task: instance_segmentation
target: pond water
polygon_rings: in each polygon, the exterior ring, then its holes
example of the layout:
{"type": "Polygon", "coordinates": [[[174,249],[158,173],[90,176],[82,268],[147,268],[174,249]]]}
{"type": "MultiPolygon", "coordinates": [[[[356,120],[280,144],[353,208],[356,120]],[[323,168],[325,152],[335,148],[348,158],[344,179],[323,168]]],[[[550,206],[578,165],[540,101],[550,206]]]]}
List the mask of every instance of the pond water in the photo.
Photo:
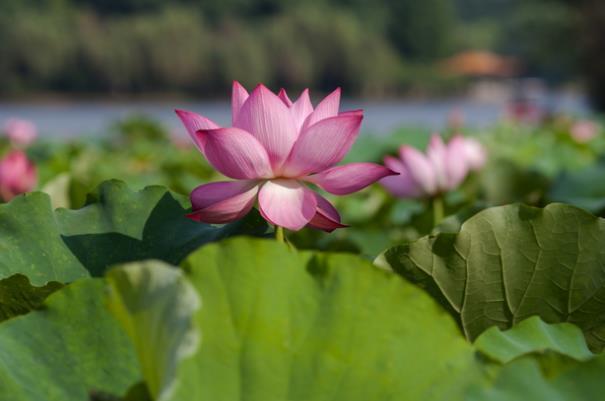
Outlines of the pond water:
{"type": "MultiPolygon", "coordinates": [[[[76,102],[32,103],[0,102],[0,125],[8,118],[17,117],[30,120],[37,124],[43,137],[73,137],[85,135],[93,136],[102,135],[118,120],[134,114],[142,114],[157,120],[175,132],[185,134],[173,110],[179,108],[197,112],[210,118],[222,125],[230,125],[230,107],[228,101],[209,101],[197,102],[175,101],[137,101],[121,102],[80,101],[76,102]]],[[[341,110],[364,108],[363,131],[378,134],[385,134],[398,127],[405,126],[415,126],[437,131],[444,127],[452,110],[459,110],[463,113],[467,126],[482,127],[493,123],[503,116],[506,109],[506,102],[480,102],[467,99],[374,101],[349,99],[344,101],[341,110]]],[[[581,116],[589,112],[585,98],[577,95],[561,94],[548,97],[548,106],[550,110],[566,112],[581,116]]]]}

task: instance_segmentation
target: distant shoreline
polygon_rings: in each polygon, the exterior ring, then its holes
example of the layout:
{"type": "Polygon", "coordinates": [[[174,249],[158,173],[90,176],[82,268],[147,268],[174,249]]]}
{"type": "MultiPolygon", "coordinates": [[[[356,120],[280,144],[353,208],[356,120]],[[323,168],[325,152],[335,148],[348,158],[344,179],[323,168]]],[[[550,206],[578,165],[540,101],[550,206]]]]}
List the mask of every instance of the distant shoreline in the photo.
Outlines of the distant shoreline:
{"type": "MultiPolygon", "coordinates": [[[[33,92],[20,95],[4,95],[0,93],[0,104],[33,104],[48,105],[75,104],[80,102],[104,104],[114,104],[128,102],[142,103],[201,102],[229,102],[228,92],[223,96],[202,96],[193,96],[189,93],[181,92],[159,92],[131,93],[91,92],[86,93],[78,92],[33,92]]],[[[389,102],[454,101],[458,99],[470,99],[483,103],[480,99],[473,99],[469,95],[474,90],[471,85],[467,89],[446,94],[438,94],[426,92],[417,92],[397,95],[377,96],[362,96],[358,94],[350,96],[343,87],[343,97],[353,101],[376,102],[389,102]]],[[[566,86],[550,88],[550,92],[558,95],[576,97],[585,97],[585,91],[578,85],[566,85],[566,86]]],[[[319,100],[328,93],[311,89],[312,100],[319,100]]],[[[288,90],[295,98],[301,90],[288,90]]],[[[280,88],[270,88],[276,90],[280,88]]]]}
{"type": "MultiPolygon", "coordinates": [[[[39,128],[42,135],[59,138],[77,137],[84,134],[93,135],[103,135],[115,122],[134,115],[148,116],[178,134],[186,135],[174,112],[176,108],[186,109],[202,114],[221,125],[228,125],[232,122],[228,99],[206,100],[185,100],[181,98],[154,100],[99,99],[95,100],[71,99],[60,101],[49,101],[50,98],[38,99],[34,102],[0,100],[0,124],[10,118],[17,117],[33,121],[39,128]]],[[[448,119],[453,111],[461,112],[468,126],[479,128],[486,127],[498,121],[505,114],[508,102],[504,101],[483,102],[467,98],[433,99],[401,99],[379,100],[344,98],[341,106],[341,110],[364,109],[364,119],[361,131],[380,135],[389,133],[402,126],[417,127],[432,131],[440,131],[446,127],[448,119]]],[[[579,116],[591,115],[591,111],[584,96],[565,93],[549,94],[546,99],[553,110],[579,116]]]]}

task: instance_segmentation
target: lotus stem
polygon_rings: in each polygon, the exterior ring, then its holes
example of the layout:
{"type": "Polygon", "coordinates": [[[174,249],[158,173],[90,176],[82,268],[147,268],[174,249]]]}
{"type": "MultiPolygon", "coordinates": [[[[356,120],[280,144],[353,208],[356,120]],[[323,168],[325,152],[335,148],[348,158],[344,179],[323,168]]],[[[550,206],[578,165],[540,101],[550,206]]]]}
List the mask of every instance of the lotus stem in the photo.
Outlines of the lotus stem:
{"type": "Polygon", "coordinates": [[[285,243],[286,243],[285,239],[285,235],[283,227],[279,226],[275,226],[275,238],[278,242],[285,243]]]}
{"type": "Polygon", "coordinates": [[[436,226],[443,220],[444,216],[444,204],[443,199],[441,196],[437,196],[432,199],[433,219],[433,224],[434,228],[436,226]]]}

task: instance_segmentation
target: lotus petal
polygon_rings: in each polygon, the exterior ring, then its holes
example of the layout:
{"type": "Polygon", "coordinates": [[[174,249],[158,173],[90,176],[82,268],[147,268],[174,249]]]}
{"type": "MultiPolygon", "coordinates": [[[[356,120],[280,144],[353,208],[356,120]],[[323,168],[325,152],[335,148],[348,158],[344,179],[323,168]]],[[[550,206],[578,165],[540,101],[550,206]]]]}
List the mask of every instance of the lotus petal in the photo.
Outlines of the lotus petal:
{"type": "Polygon", "coordinates": [[[182,122],[197,148],[203,153],[203,151],[200,145],[197,137],[196,132],[200,130],[208,130],[220,128],[220,126],[209,119],[198,114],[189,111],[176,109],[175,112],[182,122]]]}
{"type": "Polygon", "coordinates": [[[281,179],[267,181],[261,188],[258,197],[261,215],[272,224],[286,228],[295,231],[299,230],[309,223],[316,213],[317,201],[314,192],[295,180],[281,179]]]}
{"type": "Polygon", "coordinates": [[[286,159],[298,135],[290,110],[279,97],[274,94],[263,85],[259,85],[252,93],[241,108],[234,124],[235,127],[242,129],[250,133],[260,142],[267,152],[269,159],[274,170],[279,168],[286,159]]]}
{"type": "Polygon", "coordinates": [[[234,80],[232,90],[232,97],[231,101],[232,109],[232,124],[234,125],[241,108],[247,99],[248,99],[249,95],[245,88],[238,82],[234,80]]]}
{"type": "Polygon", "coordinates": [[[399,173],[399,175],[393,175],[382,178],[380,182],[390,193],[397,197],[406,198],[414,198],[423,195],[422,189],[412,177],[403,163],[399,160],[390,156],[386,156],[384,162],[386,167],[395,172],[399,173]]]}
{"type": "Polygon", "coordinates": [[[313,183],[330,193],[338,195],[344,195],[356,192],[387,176],[398,174],[389,169],[380,165],[373,163],[352,163],[341,166],[334,167],[317,174],[305,177],[305,180],[313,183]]]}
{"type": "Polygon", "coordinates": [[[400,156],[403,163],[412,178],[425,194],[432,194],[436,193],[438,189],[437,184],[437,180],[435,174],[435,170],[431,162],[420,152],[416,148],[405,145],[400,148],[400,156]]]}
{"type": "Polygon", "coordinates": [[[324,119],[332,117],[338,115],[340,105],[341,89],[337,88],[320,102],[315,109],[307,118],[304,123],[303,130],[324,119]]]}
{"type": "Polygon", "coordinates": [[[194,220],[214,224],[221,224],[231,222],[239,219],[245,216],[253,207],[259,188],[258,182],[251,180],[247,181],[216,182],[199,186],[192,191],[190,197],[193,208],[193,212],[187,216],[194,220]]]}
{"type": "Polygon", "coordinates": [[[330,202],[319,194],[314,193],[317,201],[317,207],[316,214],[308,224],[310,226],[327,232],[331,232],[338,228],[344,228],[349,226],[341,224],[341,218],[338,212],[330,202]]]}
{"type": "Polygon", "coordinates": [[[246,179],[267,178],[271,176],[272,172],[268,155],[264,148],[254,136],[243,130],[236,128],[221,128],[212,130],[199,130],[196,135],[206,157],[210,164],[221,173],[228,177],[236,179],[246,179]]]}
{"type": "Polygon", "coordinates": [[[362,119],[360,115],[341,115],[322,120],[303,131],[295,143],[289,156],[282,170],[283,175],[289,177],[296,177],[323,171],[341,161],[351,147],[358,135],[362,119]]]}

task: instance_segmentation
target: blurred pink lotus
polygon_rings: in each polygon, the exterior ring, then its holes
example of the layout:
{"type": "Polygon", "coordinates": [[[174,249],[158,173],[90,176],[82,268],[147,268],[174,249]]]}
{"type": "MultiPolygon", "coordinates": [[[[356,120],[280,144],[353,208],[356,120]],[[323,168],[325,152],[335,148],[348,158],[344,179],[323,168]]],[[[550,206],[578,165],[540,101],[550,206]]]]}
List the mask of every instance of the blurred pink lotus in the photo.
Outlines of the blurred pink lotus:
{"type": "Polygon", "coordinates": [[[4,130],[7,136],[13,145],[17,147],[25,147],[31,144],[37,138],[37,129],[34,123],[29,121],[15,118],[13,118],[6,121],[4,125],[4,130]]]}
{"type": "Polygon", "coordinates": [[[487,153],[484,147],[480,142],[475,139],[471,138],[463,138],[465,151],[465,155],[467,163],[469,170],[474,171],[480,170],[485,164],[487,160],[487,153]]]}
{"type": "Polygon", "coordinates": [[[312,183],[332,194],[343,195],[355,192],[386,176],[396,174],[385,167],[371,163],[354,163],[341,166],[334,166],[345,156],[358,135],[363,116],[362,110],[339,112],[340,88],[334,91],[313,108],[306,89],[294,103],[283,89],[276,95],[261,84],[250,95],[239,83],[234,81],[232,99],[232,127],[222,128],[210,120],[194,113],[180,110],[176,111],[198,148],[213,167],[224,175],[238,181],[214,182],[197,187],[190,195],[193,208],[192,219],[209,223],[227,223],[241,218],[250,211],[257,199],[262,216],[273,225],[293,230],[299,230],[307,225],[330,232],[344,226],[337,211],[326,199],[307,187],[304,182],[312,183]]]}
{"type": "Polygon", "coordinates": [[[459,135],[454,137],[445,145],[440,135],[435,134],[431,138],[426,154],[422,153],[413,147],[405,145],[400,148],[399,158],[388,156],[384,159],[386,166],[392,170],[399,173],[399,175],[386,177],[381,180],[381,184],[391,193],[395,196],[403,198],[413,198],[430,197],[444,193],[456,188],[462,183],[470,170],[478,169],[485,163],[486,155],[482,147],[477,141],[465,138],[459,135]]]}
{"type": "Polygon", "coordinates": [[[21,151],[12,151],[3,158],[0,162],[0,197],[3,201],[7,202],[18,195],[33,190],[37,182],[37,173],[35,165],[27,159],[27,156],[21,151]]]}
{"type": "Polygon", "coordinates": [[[584,143],[588,142],[592,139],[598,135],[599,128],[597,124],[592,121],[588,120],[582,120],[584,121],[579,121],[573,124],[570,130],[571,137],[576,141],[580,143],[584,143]]]}

